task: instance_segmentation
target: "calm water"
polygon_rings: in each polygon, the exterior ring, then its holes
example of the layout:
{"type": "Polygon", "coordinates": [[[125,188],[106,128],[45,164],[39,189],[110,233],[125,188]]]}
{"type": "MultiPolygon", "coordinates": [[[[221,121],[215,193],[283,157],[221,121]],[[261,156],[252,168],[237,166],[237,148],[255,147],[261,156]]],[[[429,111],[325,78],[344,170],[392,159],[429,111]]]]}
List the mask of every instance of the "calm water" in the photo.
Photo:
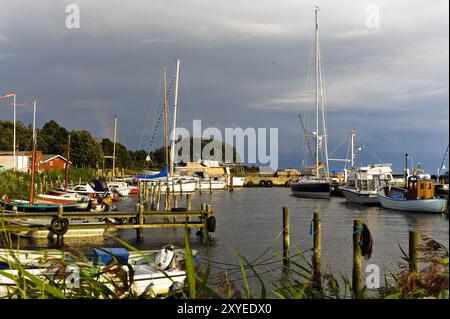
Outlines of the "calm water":
{"type": "MultiPolygon", "coordinates": [[[[200,256],[207,257],[213,261],[234,264],[238,264],[237,251],[250,261],[260,257],[255,263],[259,263],[281,252],[282,239],[280,233],[282,229],[282,207],[286,206],[290,208],[291,243],[300,243],[299,248],[304,249],[312,248],[312,240],[309,233],[313,210],[317,208],[321,212],[322,230],[322,268],[326,269],[332,266],[333,272],[347,273],[351,278],[353,219],[361,219],[368,225],[374,240],[372,259],[363,262],[363,272],[366,264],[373,263],[379,265],[381,270],[393,270],[401,261],[401,253],[399,244],[407,250],[408,244],[408,231],[414,229],[448,246],[449,240],[449,221],[439,215],[407,213],[386,210],[378,207],[366,207],[347,203],[344,198],[334,197],[328,200],[300,199],[292,196],[289,188],[253,188],[249,189],[237,189],[233,192],[217,191],[212,194],[195,194],[193,200],[193,209],[199,208],[202,201],[211,204],[217,220],[217,230],[213,235],[214,241],[211,247],[204,246],[193,231],[191,238],[193,248],[199,251],[200,256]]],[[[141,249],[153,249],[169,243],[182,247],[184,232],[180,229],[145,229],[145,242],[138,246],[135,239],[135,230],[119,231],[114,234],[141,249]]],[[[113,238],[74,240],[67,238],[64,244],[86,250],[94,246],[120,246],[113,238]]],[[[267,265],[261,265],[256,268],[269,281],[276,281],[280,276],[281,261],[267,265]]],[[[48,247],[48,240],[22,240],[22,247],[48,247]]],[[[221,268],[230,268],[230,278],[240,278],[239,271],[235,271],[233,266],[214,263],[216,267],[214,274],[221,272],[221,268]]],[[[119,206],[123,209],[133,207],[134,199],[130,198],[122,201],[119,206]]],[[[181,200],[180,207],[184,204],[181,200]]]]}

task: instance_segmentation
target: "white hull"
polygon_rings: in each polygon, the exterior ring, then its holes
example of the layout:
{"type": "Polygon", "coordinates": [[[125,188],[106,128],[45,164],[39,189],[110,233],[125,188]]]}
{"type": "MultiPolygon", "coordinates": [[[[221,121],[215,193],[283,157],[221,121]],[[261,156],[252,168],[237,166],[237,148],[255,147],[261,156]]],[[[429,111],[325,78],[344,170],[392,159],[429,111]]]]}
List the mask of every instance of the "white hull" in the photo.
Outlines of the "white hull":
{"type": "MultiPolygon", "coordinates": [[[[195,192],[195,191],[197,187],[197,182],[193,180],[192,181],[188,181],[182,180],[182,182],[176,181],[173,182],[169,181],[169,190],[170,192],[179,193],[188,193],[195,192]]],[[[158,181],[147,181],[149,187],[153,186],[157,186],[161,185],[161,193],[166,193],[167,188],[167,184],[165,180],[160,182],[158,181]]]]}
{"type": "MultiPolygon", "coordinates": [[[[144,266],[134,266],[134,272],[132,290],[139,295],[143,294],[152,296],[163,295],[169,293],[172,286],[183,287],[186,277],[185,271],[179,270],[168,270],[163,272],[158,270],[155,266],[144,266]]],[[[0,275],[0,297],[7,296],[9,291],[14,289],[16,285],[14,281],[6,276],[0,275]]],[[[54,274],[45,268],[40,269],[27,269],[26,271],[45,281],[54,276],[54,274]]],[[[2,270],[6,273],[17,276],[19,274],[18,270],[2,270]]],[[[107,282],[105,277],[100,277],[99,281],[107,282]]],[[[123,269],[128,272],[128,268],[123,265],[123,269]]],[[[110,284],[106,284],[112,288],[113,288],[110,284]]]]}
{"type": "Polygon", "coordinates": [[[447,200],[443,199],[431,199],[409,200],[395,200],[378,193],[378,198],[381,205],[384,208],[395,210],[412,212],[439,213],[444,211],[447,207],[447,200]]]}
{"type": "Polygon", "coordinates": [[[223,190],[227,187],[225,182],[223,181],[213,181],[209,182],[209,180],[200,180],[197,185],[197,189],[206,190],[223,190]]]}
{"type": "MultiPolygon", "coordinates": [[[[69,229],[64,235],[65,238],[88,237],[94,237],[103,236],[107,230],[103,228],[96,228],[94,229],[69,229]]],[[[48,238],[51,231],[45,230],[37,230],[35,231],[31,230],[29,231],[23,231],[15,233],[16,236],[24,237],[29,238],[48,238]]],[[[32,219],[28,220],[14,220],[10,221],[10,223],[23,226],[24,225],[40,225],[38,226],[46,225],[50,225],[51,221],[50,219],[32,219]]],[[[71,221],[71,223],[86,223],[99,225],[100,227],[105,224],[104,222],[92,221],[71,221]]]]}
{"type": "Polygon", "coordinates": [[[232,185],[234,187],[243,187],[244,185],[245,177],[237,177],[233,176],[232,179],[232,184],[229,185],[232,185]]]}
{"type": "Polygon", "coordinates": [[[366,191],[359,191],[353,188],[339,187],[339,188],[346,199],[347,200],[351,202],[360,204],[365,205],[374,205],[379,204],[379,201],[376,192],[366,191]]]}

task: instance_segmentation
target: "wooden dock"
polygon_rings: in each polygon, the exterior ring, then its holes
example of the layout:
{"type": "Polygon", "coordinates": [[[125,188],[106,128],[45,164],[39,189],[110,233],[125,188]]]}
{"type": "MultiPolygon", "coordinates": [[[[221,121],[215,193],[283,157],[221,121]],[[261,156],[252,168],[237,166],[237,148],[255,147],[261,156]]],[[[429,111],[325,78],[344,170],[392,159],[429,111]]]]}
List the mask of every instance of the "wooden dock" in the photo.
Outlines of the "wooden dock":
{"type": "Polygon", "coordinates": [[[71,229],[83,230],[92,229],[136,229],[136,236],[139,241],[143,241],[143,230],[154,228],[198,228],[201,235],[205,235],[209,236],[211,232],[215,232],[215,219],[210,205],[202,204],[201,210],[192,210],[189,202],[189,207],[179,208],[173,208],[169,210],[151,210],[145,211],[145,204],[136,204],[136,212],[102,212],[98,213],[82,212],[64,212],[62,206],[60,206],[58,212],[19,212],[14,209],[12,211],[0,210],[0,230],[9,233],[15,233],[45,230],[49,231],[59,237],[63,237],[66,232],[71,229]],[[14,220],[47,219],[51,220],[50,225],[18,224],[10,223],[14,220]],[[100,220],[104,219],[115,220],[117,223],[92,224],[88,223],[71,223],[71,220],[76,220],[79,219],[96,219],[100,220]],[[150,222],[146,218],[152,219],[150,222]]]}

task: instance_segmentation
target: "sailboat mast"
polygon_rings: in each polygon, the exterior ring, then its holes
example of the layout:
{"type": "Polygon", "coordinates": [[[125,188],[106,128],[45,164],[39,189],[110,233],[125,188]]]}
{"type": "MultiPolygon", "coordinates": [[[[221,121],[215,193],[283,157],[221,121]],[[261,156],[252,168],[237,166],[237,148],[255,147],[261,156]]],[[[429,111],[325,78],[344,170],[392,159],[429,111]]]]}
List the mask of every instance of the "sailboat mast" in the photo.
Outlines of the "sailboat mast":
{"type": "Polygon", "coordinates": [[[165,165],[168,166],[169,164],[168,142],[168,122],[167,101],[167,80],[166,65],[164,65],[163,67],[163,71],[164,91],[164,140],[165,160],[165,165]]]}
{"type": "Polygon", "coordinates": [[[351,151],[351,169],[354,169],[355,161],[356,155],[355,157],[354,145],[354,141],[356,134],[355,130],[351,130],[350,133],[351,151]]]}
{"type": "Polygon", "coordinates": [[[113,151],[113,158],[112,175],[112,179],[114,182],[115,178],[115,173],[116,155],[116,143],[117,125],[117,115],[115,115],[114,120],[114,134],[113,151]]]}
{"type": "Polygon", "coordinates": [[[176,64],[176,78],[175,82],[174,103],[174,108],[173,121],[172,134],[172,138],[171,153],[170,151],[171,156],[170,163],[171,161],[170,170],[170,176],[173,176],[174,168],[175,153],[176,123],[177,112],[178,96],[179,73],[180,65],[180,59],[176,59],[177,63],[176,64]]]}
{"type": "Polygon", "coordinates": [[[315,10],[315,39],[314,43],[315,49],[315,86],[316,92],[315,96],[316,108],[316,157],[315,155],[316,161],[316,177],[320,176],[319,175],[319,145],[320,141],[319,128],[319,72],[318,39],[319,32],[318,25],[318,11],[319,9],[316,5],[315,10]]]}
{"type": "MultiPolygon", "coordinates": [[[[30,192],[29,203],[32,205],[34,201],[34,189],[35,171],[36,151],[36,131],[34,127],[33,131],[32,144],[32,154],[31,173],[31,179],[30,192]]],[[[35,109],[36,101],[35,103],[34,101],[34,111],[35,109]]]]}
{"type": "Polygon", "coordinates": [[[65,192],[67,192],[68,184],[68,174],[69,170],[70,154],[70,148],[71,136],[69,133],[68,138],[67,155],[67,162],[65,168],[65,192]]]}

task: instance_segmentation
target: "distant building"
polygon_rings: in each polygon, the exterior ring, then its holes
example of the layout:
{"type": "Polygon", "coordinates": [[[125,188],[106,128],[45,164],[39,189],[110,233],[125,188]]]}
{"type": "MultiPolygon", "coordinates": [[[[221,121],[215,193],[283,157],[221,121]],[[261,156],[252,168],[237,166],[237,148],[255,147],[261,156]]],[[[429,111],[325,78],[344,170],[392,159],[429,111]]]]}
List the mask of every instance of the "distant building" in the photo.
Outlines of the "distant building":
{"type": "Polygon", "coordinates": [[[67,163],[71,164],[71,162],[69,161],[64,157],[60,155],[42,155],[42,159],[39,163],[39,170],[47,170],[45,171],[52,170],[56,170],[65,169],[67,163]]]}
{"type": "MultiPolygon", "coordinates": [[[[52,170],[65,169],[66,163],[68,163],[67,159],[60,155],[43,155],[41,151],[36,151],[36,170],[40,172],[44,170],[52,170]]],[[[17,164],[17,171],[22,172],[31,172],[32,156],[32,151],[27,152],[16,152],[17,164]]],[[[13,152],[0,152],[0,166],[5,170],[12,170],[14,167],[14,159],[13,152]]]]}

